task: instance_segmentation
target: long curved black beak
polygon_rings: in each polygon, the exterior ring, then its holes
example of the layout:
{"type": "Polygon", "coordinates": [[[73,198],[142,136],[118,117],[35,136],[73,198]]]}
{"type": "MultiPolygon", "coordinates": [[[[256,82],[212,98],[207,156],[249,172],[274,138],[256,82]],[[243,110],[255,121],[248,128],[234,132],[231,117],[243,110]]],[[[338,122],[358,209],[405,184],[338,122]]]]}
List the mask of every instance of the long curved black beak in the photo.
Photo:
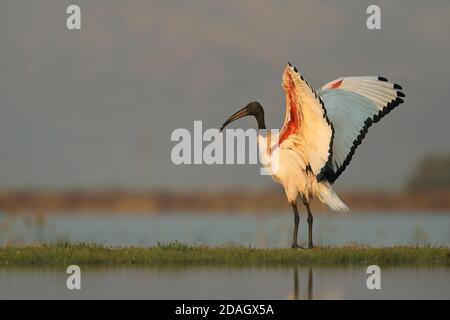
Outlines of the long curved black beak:
{"type": "Polygon", "coordinates": [[[235,113],[228,118],[222,125],[220,129],[220,132],[229,124],[234,121],[246,116],[251,115],[248,105],[247,106],[240,110],[235,113]]]}

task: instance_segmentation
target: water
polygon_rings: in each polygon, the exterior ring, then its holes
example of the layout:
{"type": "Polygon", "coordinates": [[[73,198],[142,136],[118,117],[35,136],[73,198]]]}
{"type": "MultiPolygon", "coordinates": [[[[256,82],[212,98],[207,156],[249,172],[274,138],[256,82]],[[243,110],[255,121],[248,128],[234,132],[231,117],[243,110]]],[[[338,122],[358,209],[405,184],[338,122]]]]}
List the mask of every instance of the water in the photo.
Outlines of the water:
{"type": "MultiPolygon", "coordinates": [[[[288,212],[275,214],[253,215],[239,215],[230,213],[214,214],[167,214],[163,213],[156,215],[134,214],[115,214],[93,213],[89,214],[69,213],[43,216],[29,215],[0,215],[0,245],[8,244],[29,244],[54,241],[63,239],[77,241],[86,241],[102,243],[106,245],[137,246],[152,246],[160,242],[167,242],[178,240],[182,242],[212,245],[236,244],[255,247],[287,247],[290,243],[292,228],[292,214],[288,212]]],[[[353,212],[344,214],[316,214],[314,224],[314,237],[316,245],[343,245],[351,243],[376,246],[408,245],[425,244],[450,246],[450,214],[446,213],[364,213],[353,212]]],[[[304,244],[306,240],[306,217],[301,215],[300,238],[304,244]]]]}
{"type": "Polygon", "coordinates": [[[406,267],[381,268],[381,290],[369,290],[366,285],[366,266],[334,267],[303,266],[295,268],[215,268],[207,267],[185,268],[135,268],[131,267],[117,268],[81,268],[81,290],[66,290],[66,275],[64,268],[49,269],[45,268],[6,269],[0,268],[0,299],[185,299],[450,299],[450,268],[406,267]]]}
{"type": "MultiPolygon", "coordinates": [[[[367,275],[365,265],[334,267],[315,266],[234,268],[228,267],[82,267],[82,290],[69,291],[66,287],[67,276],[64,267],[0,267],[0,299],[194,299],[450,299],[450,267],[382,267],[381,290],[369,290],[366,285],[367,275]]],[[[30,244],[57,240],[90,241],[111,245],[153,246],[159,242],[179,241],[212,245],[236,244],[257,247],[285,247],[289,245],[292,229],[292,216],[290,211],[278,214],[252,215],[239,215],[230,213],[214,214],[162,214],[155,215],[94,213],[90,214],[69,213],[43,216],[31,215],[0,215],[0,244],[30,244]]],[[[428,244],[450,246],[450,213],[424,213],[418,214],[396,213],[359,213],[348,214],[317,214],[315,220],[315,242],[319,245],[343,245],[352,243],[379,246],[428,244]]],[[[306,238],[306,219],[302,215],[300,237],[304,242],[306,238]]]]}

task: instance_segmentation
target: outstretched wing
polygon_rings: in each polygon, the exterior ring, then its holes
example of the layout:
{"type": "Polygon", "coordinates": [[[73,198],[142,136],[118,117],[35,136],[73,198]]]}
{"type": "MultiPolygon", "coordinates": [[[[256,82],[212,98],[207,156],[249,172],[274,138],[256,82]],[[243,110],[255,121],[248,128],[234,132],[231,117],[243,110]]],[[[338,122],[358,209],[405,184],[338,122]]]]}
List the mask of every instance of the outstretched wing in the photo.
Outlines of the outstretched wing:
{"type": "Polygon", "coordinates": [[[390,83],[385,77],[367,76],[365,77],[342,77],[326,84],[318,91],[318,95],[322,100],[327,111],[328,116],[333,125],[335,131],[334,135],[332,155],[332,159],[324,173],[323,177],[332,183],[340,176],[350,162],[356,149],[366,135],[368,129],[372,124],[377,122],[384,116],[397,106],[405,101],[402,98],[406,96],[401,92],[402,88],[397,84],[390,83]]]}
{"type": "Polygon", "coordinates": [[[279,140],[280,147],[289,149],[295,152],[300,156],[304,163],[304,170],[309,169],[317,176],[327,167],[326,164],[331,160],[333,133],[333,127],[327,116],[327,112],[322,102],[315,92],[303,78],[297,70],[297,69],[288,64],[283,72],[282,85],[286,95],[286,112],[285,121],[280,133],[279,140]]]}

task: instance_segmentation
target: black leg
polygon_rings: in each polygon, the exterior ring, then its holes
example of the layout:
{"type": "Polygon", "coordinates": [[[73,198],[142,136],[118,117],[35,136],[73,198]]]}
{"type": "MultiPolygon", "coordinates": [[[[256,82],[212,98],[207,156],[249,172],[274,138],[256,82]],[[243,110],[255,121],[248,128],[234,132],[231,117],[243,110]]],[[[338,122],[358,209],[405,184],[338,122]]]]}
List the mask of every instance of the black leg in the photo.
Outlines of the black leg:
{"type": "Polygon", "coordinates": [[[297,208],[297,206],[296,202],[293,202],[292,205],[294,216],[294,226],[292,243],[291,248],[300,248],[297,241],[298,236],[298,232],[299,220],[300,220],[297,208]]]}
{"type": "Polygon", "coordinates": [[[313,217],[311,212],[310,207],[308,202],[305,202],[305,204],[307,211],[308,215],[307,219],[308,225],[308,248],[313,248],[313,217]]]}

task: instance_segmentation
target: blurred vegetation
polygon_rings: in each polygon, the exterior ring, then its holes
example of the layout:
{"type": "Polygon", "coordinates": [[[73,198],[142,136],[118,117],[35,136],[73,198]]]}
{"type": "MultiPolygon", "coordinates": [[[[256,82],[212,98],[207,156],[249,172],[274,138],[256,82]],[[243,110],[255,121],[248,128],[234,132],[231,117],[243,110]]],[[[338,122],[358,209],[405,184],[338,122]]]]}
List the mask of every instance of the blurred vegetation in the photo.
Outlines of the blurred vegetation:
{"type": "Polygon", "coordinates": [[[401,264],[444,265],[450,266],[450,247],[434,247],[428,246],[375,248],[359,246],[333,247],[320,247],[309,250],[278,249],[262,249],[234,246],[213,247],[184,244],[180,242],[173,242],[166,244],[159,244],[155,247],[108,247],[98,244],[82,243],[72,243],[65,241],[60,241],[52,244],[19,247],[13,246],[0,247],[0,267],[22,265],[67,265],[71,264],[86,265],[173,265],[220,265],[240,266],[257,265],[275,265],[322,264],[337,265],[362,264],[397,265],[401,264]]]}
{"type": "Polygon", "coordinates": [[[414,191],[418,190],[435,189],[450,189],[450,154],[448,155],[431,155],[425,158],[418,164],[416,169],[407,184],[407,189],[414,191]]]}

